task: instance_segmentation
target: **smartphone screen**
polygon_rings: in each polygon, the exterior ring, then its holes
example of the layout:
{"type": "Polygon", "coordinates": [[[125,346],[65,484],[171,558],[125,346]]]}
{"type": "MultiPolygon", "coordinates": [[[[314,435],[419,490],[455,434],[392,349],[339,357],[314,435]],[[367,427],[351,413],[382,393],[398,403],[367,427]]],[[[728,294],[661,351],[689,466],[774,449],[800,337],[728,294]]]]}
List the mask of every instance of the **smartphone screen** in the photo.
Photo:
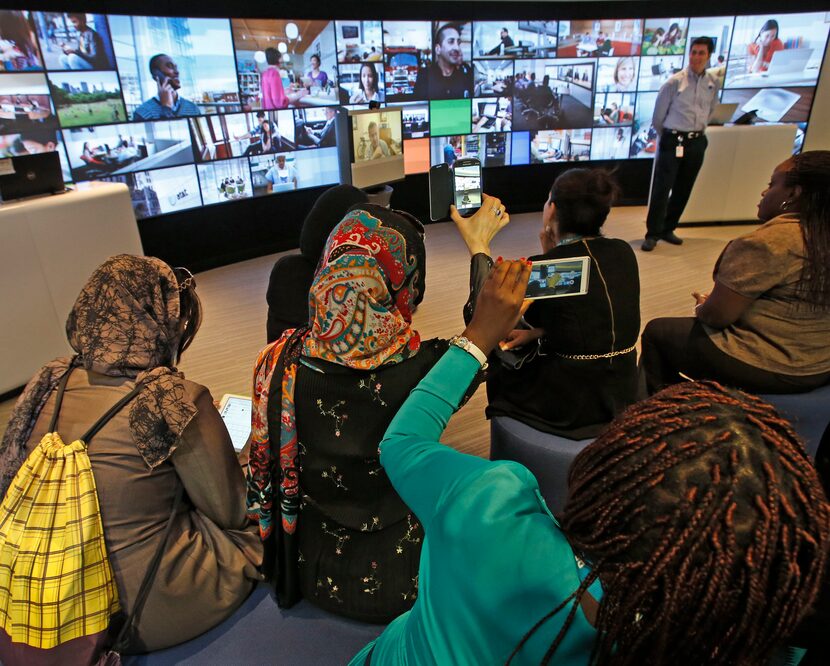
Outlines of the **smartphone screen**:
{"type": "Polygon", "coordinates": [[[480,208],[482,199],[481,176],[481,166],[478,160],[458,160],[454,167],[454,204],[462,215],[469,215],[480,208]]]}

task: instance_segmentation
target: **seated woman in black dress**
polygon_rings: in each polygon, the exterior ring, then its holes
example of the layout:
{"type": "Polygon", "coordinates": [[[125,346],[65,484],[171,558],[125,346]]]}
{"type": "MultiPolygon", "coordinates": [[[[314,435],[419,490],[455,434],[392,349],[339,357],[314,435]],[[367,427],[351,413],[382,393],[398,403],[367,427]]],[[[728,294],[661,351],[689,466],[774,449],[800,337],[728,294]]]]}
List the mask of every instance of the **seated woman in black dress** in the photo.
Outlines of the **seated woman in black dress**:
{"type": "Polygon", "coordinates": [[[266,297],[268,305],[267,326],[267,343],[275,342],[286,329],[308,324],[308,294],[320,257],[330,232],[352,205],[369,201],[367,195],[361,190],[350,185],[338,185],[327,190],[320,195],[305,219],[300,232],[299,253],[286,255],[277,260],[271,271],[266,297]]]}
{"type": "Polygon", "coordinates": [[[796,393],[810,391],[830,381],[830,207],[830,151],[807,151],[778,164],[757,208],[762,226],[728,243],[714,267],[712,295],[692,293],[697,303],[693,317],[650,320],[643,333],[641,364],[650,394],[685,377],[710,379],[757,393],[796,393]]]}
{"type": "MultiPolygon", "coordinates": [[[[594,436],[623,409],[636,400],[637,387],[636,344],[640,324],[638,267],[634,253],[626,241],[603,237],[600,232],[619,189],[609,174],[601,170],[571,169],[556,179],[543,210],[543,229],[540,235],[543,254],[532,256],[531,260],[589,257],[590,264],[587,294],[535,300],[524,314],[525,328],[514,330],[495,353],[503,362],[493,362],[487,379],[488,417],[507,415],[540,430],[577,440],[594,436]]],[[[490,268],[489,245],[481,240],[482,227],[453,213],[453,217],[472,255],[471,283],[475,284],[486,276],[490,268]]],[[[464,316],[470,316],[471,298],[464,316]]]]}
{"type": "MultiPolygon", "coordinates": [[[[407,506],[402,502],[379,463],[378,446],[391,419],[410,392],[448,348],[448,340],[422,340],[411,324],[413,311],[423,298],[425,257],[422,224],[412,216],[368,203],[354,206],[330,234],[308,295],[310,325],[285,331],[279,339],[262,350],[256,366],[251,448],[248,472],[248,515],[259,523],[261,537],[266,543],[266,566],[275,580],[280,606],[292,606],[301,596],[327,611],[368,622],[385,623],[412,606],[416,596],[423,528],[407,506]]],[[[485,226],[494,213],[483,211],[476,218],[485,226]]]]}

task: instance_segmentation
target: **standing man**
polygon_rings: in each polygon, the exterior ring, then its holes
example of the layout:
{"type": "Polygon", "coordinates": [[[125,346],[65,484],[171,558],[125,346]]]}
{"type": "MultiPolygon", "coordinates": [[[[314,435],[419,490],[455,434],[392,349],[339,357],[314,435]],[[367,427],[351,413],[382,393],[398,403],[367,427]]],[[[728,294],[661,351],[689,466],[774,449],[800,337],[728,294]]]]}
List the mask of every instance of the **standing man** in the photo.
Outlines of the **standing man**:
{"type": "Polygon", "coordinates": [[[434,42],[434,62],[426,68],[419,70],[415,86],[415,98],[422,99],[442,100],[449,99],[470,98],[473,85],[472,69],[463,59],[460,28],[453,24],[445,24],[436,31],[434,42]]]}
{"type": "Polygon", "coordinates": [[[652,123],[659,137],[658,150],[655,162],[647,221],[647,231],[642,251],[652,251],[660,239],[679,246],[683,241],[674,232],[688,200],[703,160],[707,142],[704,132],[710,116],[718,102],[718,78],[706,70],[715,45],[709,37],[699,37],[692,41],[688,67],[667,80],[658,93],[652,123]]]}

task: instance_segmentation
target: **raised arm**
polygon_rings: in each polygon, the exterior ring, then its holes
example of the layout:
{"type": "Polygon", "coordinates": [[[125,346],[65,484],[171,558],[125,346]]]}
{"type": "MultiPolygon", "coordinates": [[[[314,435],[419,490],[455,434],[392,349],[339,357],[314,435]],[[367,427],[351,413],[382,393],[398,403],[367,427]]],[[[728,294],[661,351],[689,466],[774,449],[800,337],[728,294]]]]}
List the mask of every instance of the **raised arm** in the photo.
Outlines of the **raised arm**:
{"type": "MultiPolygon", "coordinates": [[[[392,421],[380,446],[380,460],[395,488],[406,504],[411,507],[424,525],[428,526],[442,500],[461,480],[493,463],[483,459],[460,453],[439,443],[440,436],[480,367],[475,357],[455,346],[448,351],[413,391],[392,421]]],[[[464,335],[486,355],[516,324],[530,271],[526,261],[498,262],[483,285],[473,320],[464,331],[464,335]]]]}
{"type": "Polygon", "coordinates": [[[475,304],[479,293],[493,265],[491,256],[490,243],[502,228],[508,224],[510,218],[505,207],[498,198],[483,194],[482,205],[476,213],[468,218],[462,217],[454,206],[450,207],[451,218],[455,223],[471,255],[470,278],[470,294],[463,310],[465,325],[471,321],[475,304]]]}

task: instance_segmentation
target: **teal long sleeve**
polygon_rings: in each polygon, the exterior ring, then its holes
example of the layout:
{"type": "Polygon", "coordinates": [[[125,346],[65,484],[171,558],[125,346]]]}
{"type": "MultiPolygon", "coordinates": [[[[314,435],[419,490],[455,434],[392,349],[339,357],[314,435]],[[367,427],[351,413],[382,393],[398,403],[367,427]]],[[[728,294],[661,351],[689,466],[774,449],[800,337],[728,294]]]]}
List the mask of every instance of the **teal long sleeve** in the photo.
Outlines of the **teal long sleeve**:
{"type": "Polygon", "coordinates": [[[475,358],[458,347],[452,346],[412,392],[391,423],[380,445],[380,461],[395,488],[403,500],[415,513],[426,529],[430,523],[437,507],[458,481],[470,473],[481,471],[490,464],[488,460],[458,452],[440,443],[439,439],[481,366],[475,358]]]}
{"type": "MultiPolygon", "coordinates": [[[[352,666],[364,666],[368,656],[372,665],[395,666],[461,664],[503,664],[525,633],[541,618],[564,601],[580,584],[580,567],[569,544],[540,495],[536,479],[526,467],[511,461],[491,461],[457,452],[438,441],[479,368],[478,362],[463,350],[451,347],[409,396],[390,425],[381,444],[380,460],[397,491],[424,524],[425,532],[417,583],[419,595],[412,609],[392,622],[378,639],[359,652],[350,662],[352,666]]],[[[588,663],[595,632],[579,611],[556,653],[558,666],[582,666],[588,663]]],[[[521,666],[538,663],[564,622],[568,610],[562,610],[533,635],[513,662],[521,666]]]]}

